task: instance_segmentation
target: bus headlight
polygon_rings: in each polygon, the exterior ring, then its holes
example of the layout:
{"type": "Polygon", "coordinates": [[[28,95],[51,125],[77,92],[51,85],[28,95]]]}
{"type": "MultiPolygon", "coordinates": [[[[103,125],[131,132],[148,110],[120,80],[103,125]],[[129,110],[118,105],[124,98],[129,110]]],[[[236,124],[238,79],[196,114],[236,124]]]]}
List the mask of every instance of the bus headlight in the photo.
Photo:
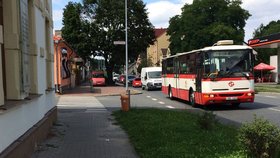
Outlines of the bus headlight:
{"type": "Polygon", "coordinates": [[[216,96],[213,94],[204,94],[204,98],[214,98],[216,96]]]}
{"type": "Polygon", "coordinates": [[[252,93],[247,93],[248,96],[252,96],[252,93]]]}

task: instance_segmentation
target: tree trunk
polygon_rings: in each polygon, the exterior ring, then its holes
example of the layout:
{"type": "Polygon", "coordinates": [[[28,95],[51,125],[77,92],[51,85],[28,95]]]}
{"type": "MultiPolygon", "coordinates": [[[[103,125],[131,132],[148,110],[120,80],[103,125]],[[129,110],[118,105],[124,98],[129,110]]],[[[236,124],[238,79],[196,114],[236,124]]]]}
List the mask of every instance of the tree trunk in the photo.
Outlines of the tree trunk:
{"type": "Polygon", "coordinates": [[[106,81],[107,83],[107,85],[114,85],[112,73],[113,73],[114,65],[115,65],[114,62],[109,62],[111,63],[107,62],[107,60],[105,57],[105,63],[107,75],[108,77],[106,81]]]}

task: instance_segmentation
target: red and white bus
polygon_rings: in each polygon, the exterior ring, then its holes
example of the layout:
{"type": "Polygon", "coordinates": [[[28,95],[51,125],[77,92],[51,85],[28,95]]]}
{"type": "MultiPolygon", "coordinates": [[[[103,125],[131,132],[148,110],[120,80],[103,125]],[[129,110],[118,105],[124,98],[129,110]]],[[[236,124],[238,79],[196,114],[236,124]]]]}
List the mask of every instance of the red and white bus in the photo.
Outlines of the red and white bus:
{"type": "Polygon", "coordinates": [[[188,101],[193,106],[197,105],[197,104],[206,106],[210,104],[231,104],[238,107],[240,103],[249,102],[254,102],[254,82],[253,71],[254,55],[251,47],[243,45],[233,45],[233,40],[225,40],[223,41],[219,41],[211,47],[206,47],[202,49],[177,54],[163,59],[162,64],[162,92],[168,95],[170,99],[177,98],[188,101]]]}

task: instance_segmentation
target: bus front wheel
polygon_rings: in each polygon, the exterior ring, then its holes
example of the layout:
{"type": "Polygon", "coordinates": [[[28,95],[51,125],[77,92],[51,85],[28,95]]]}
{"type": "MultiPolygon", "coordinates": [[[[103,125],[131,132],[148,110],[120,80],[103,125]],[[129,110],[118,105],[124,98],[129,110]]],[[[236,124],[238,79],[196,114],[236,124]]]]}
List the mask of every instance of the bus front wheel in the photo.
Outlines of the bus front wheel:
{"type": "Polygon", "coordinates": [[[191,106],[195,107],[196,103],[195,102],[195,96],[194,91],[191,90],[189,96],[189,102],[191,106]]]}

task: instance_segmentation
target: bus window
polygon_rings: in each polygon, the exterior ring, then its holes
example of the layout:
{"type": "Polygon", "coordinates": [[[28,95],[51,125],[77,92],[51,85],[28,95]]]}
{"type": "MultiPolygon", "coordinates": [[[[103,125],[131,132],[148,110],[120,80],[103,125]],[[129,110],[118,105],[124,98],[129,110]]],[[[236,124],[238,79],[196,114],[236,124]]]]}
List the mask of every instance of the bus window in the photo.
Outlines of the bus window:
{"type": "Polygon", "coordinates": [[[166,60],[162,60],[162,74],[166,74],[166,62],[167,64],[166,60]]]}
{"type": "Polygon", "coordinates": [[[187,69],[188,67],[187,71],[188,69],[187,73],[195,73],[195,69],[196,65],[195,64],[195,58],[196,60],[195,55],[194,53],[192,54],[188,54],[189,57],[187,61],[187,69]]]}
{"type": "Polygon", "coordinates": [[[167,61],[166,68],[166,72],[170,74],[173,74],[174,73],[173,66],[173,58],[168,58],[167,61]]]}
{"type": "Polygon", "coordinates": [[[180,62],[180,67],[179,65],[180,69],[180,72],[178,73],[182,74],[186,74],[187,72],[187,64],[186,55],[183,56],[179,58],[180,62]]]}

